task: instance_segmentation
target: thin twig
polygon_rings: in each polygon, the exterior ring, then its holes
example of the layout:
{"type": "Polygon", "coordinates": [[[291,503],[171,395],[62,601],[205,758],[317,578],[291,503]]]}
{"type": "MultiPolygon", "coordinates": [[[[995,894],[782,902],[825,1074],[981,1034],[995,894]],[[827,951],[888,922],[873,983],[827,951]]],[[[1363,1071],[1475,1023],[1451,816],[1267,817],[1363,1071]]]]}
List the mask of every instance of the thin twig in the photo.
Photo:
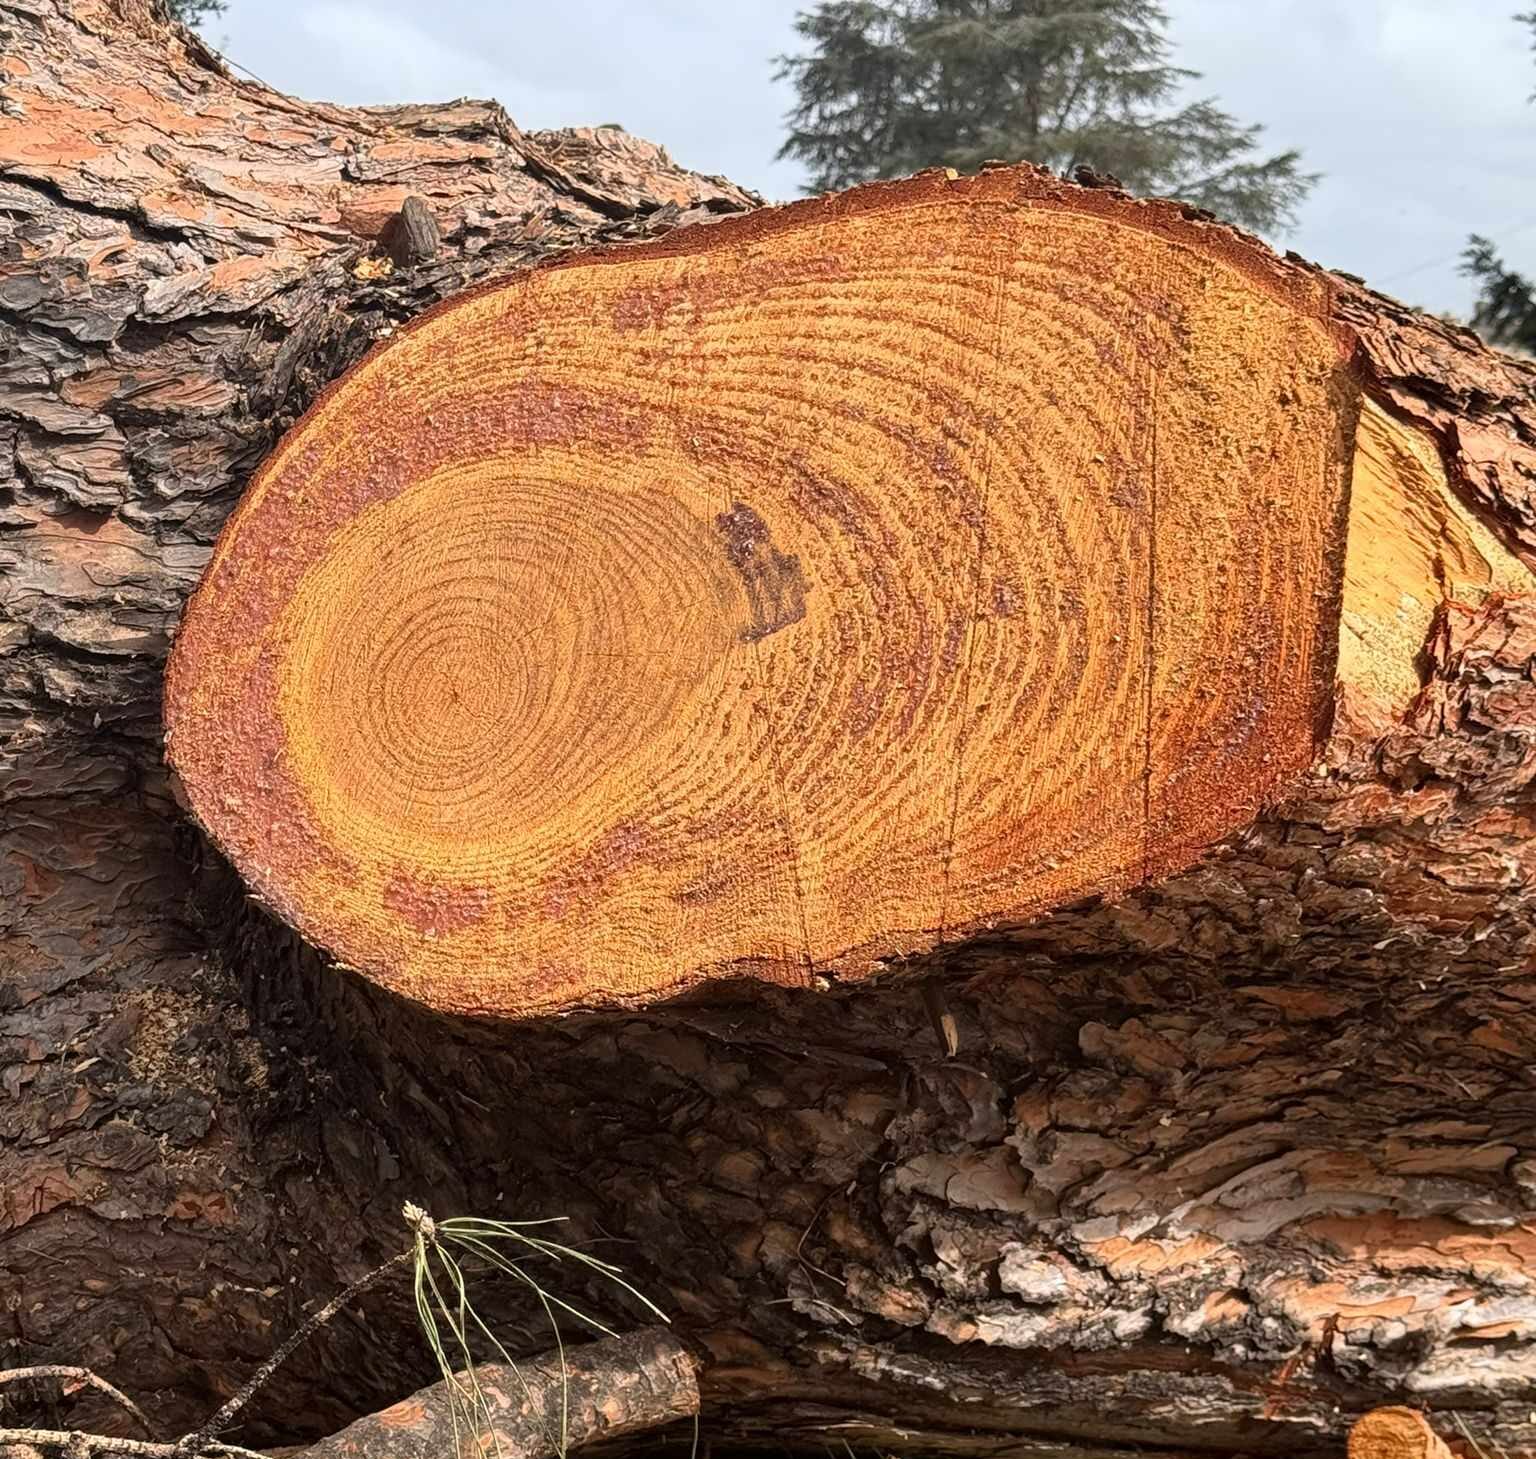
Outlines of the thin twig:
{"type": "Polygon", "coordinates": [[[416,1253],[413,1246],[398,1253],[354,1282],[304,1321],[276,1350],[232,1397],[196,1430],[176,1442],[176,1451],[183,1456],[221,1447],[212,1442],[213,1436],[224,1430],[294,1351],[345,1307],[389,1273],[411,1261],[416,1253]]]}
{"type": "MultiPolygon", "coordinates": [[[[1488,1452],[1479,1441],[1475,1438],[1458,1412],[1452,1411],[1452,1417],[1469,1446],[1478,1459],[1488,1459],[1488,1452]]],[[[1509,1459],[1508,1453],[1502,1446],[1494,1445],[1491,1450],[1496,1459],[1509,1459]]]]}
{"type": "Polygon", "coordinates": [[[56,1379],[81,1383],[103,1393],[129,1412],[148,1434],[154,1434],[154,1429],[138,1405],[123,1392],[87,1368],[61,1365],[40,1365],[4,1370],[0,1370],[0,1386],[30,1379],[56,1379]]]}
{"type": "MultiPolygon", "coordinates": [[[[618,1268],[571,1247],[533,1237],[527,1230],[550,1222],[513,1223],[462,1218],[436,1223],[423,1209],[407,1203],[403,1213],[414,1239],[411,1246],[374,1268],[310,1315],[224,1404],[198,1428],[173,1442],[123,1439],[77,1431],[0,1428],[0,1444],[65,1451],[62,1459],[94,1459],[98,1456],[124,1455],[139,1459],[266,1459],[261,1454],[216,1439],[302,1343],[354,1300],[400,1266],[413,1265],[416,1303],[423,1330],[442,1370],[444,1391],[456,1450],[464,1451],[463,1421],[475,1432],[483,1417],[499,1447],[493,1411],[478,1377],[470,1342],[471,1330],[491,1343],[521,1386],[533,1412],[539,1408],[520,1370],[470,1304],[464,1276],[448,1245],[489,1262],[491,1266],[533,1290],[555,1331],[560,1388],[559,1433],[545,1436],[562,1459],[567,1449],[569,1416],[566,1351],[554,1318],[556,1306],[611,1338],[610,1329],[543,1288],[523,1271],[519,1260],[496,1249],[496,1241],[512,1243],[526,1255],[579,1262],[630,1293],[665,1322],[660,1309],[622,1277],[618,1268]],[[456,1350],[462,1350],[464,1369],[458,1373],[445,1348],[439,1315],[456,1350]],[[444,1292],[433,1269],[433,1260],[440,1262],[453,1293],[444,1292]]],[[[53,1376],[78,1380],[111,1395],[151,1432],[147,1419],[126,1396],[83,1368],[36,1367],[0,1372],[0,1381],[53,1376]]]]}
{"type": "MultiPolygon", "coordinates": [[[[180,1447],[183,1441],[167,1442],[136,1440],[82,1432],[41,1429],[0,1429],[0,1445],[28,1445],[38,1448],[64,1449],[78,1455],[117,1454],[137,1456],[141,1459],[177,1459],[186,1452],[180,1447]]],[[[217,1442],[206,1442],[200,1451],[226,1459],[271,1459],[257,1451],[217,1442]]]]}

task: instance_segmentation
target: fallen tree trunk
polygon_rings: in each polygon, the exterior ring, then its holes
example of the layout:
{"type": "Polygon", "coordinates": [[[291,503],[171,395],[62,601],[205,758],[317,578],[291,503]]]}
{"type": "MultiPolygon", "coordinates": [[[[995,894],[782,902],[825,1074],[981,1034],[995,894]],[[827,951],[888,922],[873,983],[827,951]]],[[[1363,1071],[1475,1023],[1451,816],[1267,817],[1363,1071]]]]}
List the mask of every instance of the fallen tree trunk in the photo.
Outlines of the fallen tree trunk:
{"type": "MultiPolygon", "coordinates": [[[[570,906],[656,877],[695,931],[603,967],[599,935],[572,953],[546,903],[543,934],[585,982],[531,997],[515,977],[461,985],[305,913],[289,870],[266,873],[247,843],[256,807],[216,809],[219,764],[172,740],[191,798],[263,896],[369,972],[336,971],[259,908],[178,811],[161,758],[160,680],[174,628],[248,477],[325,385],[398,326],[482,280],[608,242],[639,241],[755,201],[613,130],[527,137],[488,104],[357,111],[296,102],[239,79],[135,0],[4,0],[0,295],[0,725],[5,733],[0,912],[0,1249],[10,1362],[86,1364],[183,1427],[235,1388],[302,1313],[392,1250],[400,1200],[427,1197],[438,1211],[560,1216],[671,1310],[701,1359],[706,1437],[931,1450],[1338,1452],[1352,1416],[1390,1401],[1451,1410],[1479,1442],[1521,1451],[1536,1393],[1531,1056],[1536,733],[1536,378],[1528,364],[1203,220],[1040,179],[920,180],[935,205],[894,232],[936,230],[911,265],[952,280],[968,246],[1002,258],[1001,214],[1069,249],[1082,229],[1146,262],[1100,269],[1116,289],[990,295],[955,313],[950,396],[910,392],[902,339],[863,353],[887,372],[841,417],[881,464],[858,501],[910,504],[861,544],[812,440],[766,367],[741,387],[763,418],[697,538],[681,523],[657,561],[698,565],[733,632],[719,653],[791,671],[808,633],[835,665],[842,599],[856,604],[829,725],[772,674],[735,702],[798,749],[766,828],[821,814],[802,882],[722,912],[645,837],[603,841],[572,821],[562,842],[570,906]],[[900,791],[877,811],[872,860],[848,856],[818,775],[900,791]],[[379,983],[451,1009],[622,1005],[515,1027],[438,1012],[379,983]],[[1074,713],[1035,719],[1005,694],[1053,682],[1081,684],[1074,713]],[[1022,804],[1031,754],[1061,767],[1050,825],[1022,804]],[[1150,526],[1152,435],[1176,512],[1150,526]],[[932,682],[946,711],[903,730],[903,705],[932,682]],[[877,621],[910,651],[930,625],[929,656],[882,662],[877,621]],[[1200,425],[1172,451],[1163,428],[1181,398],[1200,425]],[[1092,543],[1124,543],[1124,580],[1103,577],[1092,543]],[[1034,463],[1037,495],[1005,490],[1016,460],[1034,463]],[[1055,315],[1060,298],[1101,300],[1082,322],[1055,315]],[[1017,347],[1008,400],[980,409],[1017,347]],[[1073,768],[1074,732],[1105,754],[1073,768]],[[1084,481],[1094,520],[1070,516],[1084,481]]],[[[278,1376],[244,1438],[308,1439],[417,1387],[429,1374],[401,1298],[327,1331],[278,1376]]],[[[772,258],[772,237],[726,223],[674,235],[687,287],[612,301],[659,360],[711,366],[698,341],[733,296],[714,257],[772,258]]],[[[510,413],[526,437],[574,422],[585,452],[637,452],[632,411],[510,413]]],[[[540,274],[480,301],[618,285],[643,256],[540,274]]],[[[849,261],[827,242],[795,250],[784,327],[813,285],[835,297],[849,261]]],[[[470,302],[413,328],[326,400],[311,426],[470,302]]],[[[698,616],[679,611],[620,646],[635,655],[699,644],[698,616]]],[[[507,1342],[540,1351],[548,1337],[514,1292],[489,1296],[507,1342]]],[[[427,694],[443,722],[485,723],[448,676],[427,694]]],[[[364,625],[397,584],[340,574],[364,625]]],[[[762,836],[732,851],[728,871],[790,865],[762,836]]],[[[196,678],[212,694],[232,660],[206,635],[196,678]]],[[[857,231],[854,204],[803,213],[832,237],[857,231]]],[[[283,448],[263,480],[323,492],[283,448]]],[[[578,1284],[582,1305],[631,1326],[641,1311],[578,1284]]],[[[220,561],[262,540],[254,494],[220,561]]],[[[453,840],[438,823],[417,870],[441,875],[453,840]]],[[[780,772],[744,753],[741,783],[765,796],[780,772]]],[[[797,395],[830,391],[838,362],[803,367],[797,395]]],[[[207,719],[190,735],[260,779],[207,719]]],[[[322,593],[318,653],[350,630],[322,593]]],[[[589,621],[652,622],[600,596],[589,621]]],[[[333,663],[338,686],[366,660],[367,638],[333,663]]],[[[674,505],[689,443],[666,443],[674,505]]],[[[581,751],[628,763],[599,729],[581,751]]],[[[390,440],[392,406],[358,420],[390,440]]],[[[395,933],[425,904],[396,896],[395,933]]],[[[541,583],[562,563],[534,543],[541,583]]]]}

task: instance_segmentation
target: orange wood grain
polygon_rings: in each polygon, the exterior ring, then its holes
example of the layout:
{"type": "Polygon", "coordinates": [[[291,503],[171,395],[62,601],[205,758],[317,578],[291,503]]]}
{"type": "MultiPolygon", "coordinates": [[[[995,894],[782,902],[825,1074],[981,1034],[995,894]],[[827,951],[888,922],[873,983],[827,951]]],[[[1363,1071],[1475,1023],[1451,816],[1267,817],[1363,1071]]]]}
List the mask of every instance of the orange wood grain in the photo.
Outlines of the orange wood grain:
{"type": "Polygon", "coordinates": [[[319,945],[392,988],[447,1009],[514,1014],[659,997],[710,975],[745,972],[788,982],[867,974],[884,958],[1170,872],[1243,823],[1314,761],[1326,727],[1336,655],[1348,472],[1359,396],[1329,314],[1325,280],[1175,208],[1066,187],[1025,168],[961,179],[935,174],[686,230],[658,244],[576,259],[468,295],[408,326],[332,388],[270,458],[225,531],[175,647],[167,689],[168,754],[199,817],[260,896],[319,945]]]}
{"type": "Polygon", "coordinates": [[[1353,1425],[1348,1442],[1348,1459],[1452,1459],[1452,1450],[1436,1433],[1422,1413],[1405,1407],[1384,1407],[1365,1414],[1353,1425]]]}

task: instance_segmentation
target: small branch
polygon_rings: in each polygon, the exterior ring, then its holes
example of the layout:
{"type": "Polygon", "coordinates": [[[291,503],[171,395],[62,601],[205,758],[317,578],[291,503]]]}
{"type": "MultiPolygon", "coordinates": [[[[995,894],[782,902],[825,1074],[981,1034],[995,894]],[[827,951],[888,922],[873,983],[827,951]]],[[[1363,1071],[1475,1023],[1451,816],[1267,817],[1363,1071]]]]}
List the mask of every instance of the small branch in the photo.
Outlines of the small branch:
{"type": "MultiPolygon", "coordinates": [[[[0,1429],[0,1448],[12,1445],[66,1451],[71,1458],[88,1459],[96,1455],[129,1455],[144,1459],[178,1459],[186,1452],[180,1447],[183,1441],[167,1442],[137,1440],[73,1431],[22,1428],[18,1429],[0,1429]]],[[[233,1445],[211,1442],[203,1445],[200,1452],[226,1459],[271,1459],[268,1455],[233,1445]]]]}
{"type": "Polygon", "coordinates": [[[176,1442],[175,1450],[182,1456],[216,1450],[223,1447],[212,1442],[213,1436],[229,1427],[235,1417],[256,1394],[293,1352],[344,1308],[387,1275],[410,1262],[416,1253],[412,1246],[400,1252],[353,1283],[312,1314],[288,1337],[234,1395],[196,1430],[176,1442]]]}
{"type": "MultiPolygon", "coordinates": [[[[649,1430],[698,1413],[699,1399],[695,1366],[677,1340],[660,1327],[566,1351],[562,1348],[524,1364],[477,1365],[465,1374],[451,1374],[444,1363],[444,1380],[383,1412],[363,1419],[306,1452],[314,1459],[462,1459],[462,1410],[465,1387],[473,1387],[479,1407],[471,1427],[478,1450],[493,1449],[499,1459],[537,1459],[589,1441],[649,1430]]],[[[363,1276],[309,1316],[218,1411],[200,1427],[172,1443],[124,1439],[78,1431],[0,1428],[0,1446],[62,1451],[62,1459],[123,1455],[138,1459],[265,1459],[260,1455],[216,1438],[298,1347],[360,1295],[395,1270],[419,1259],[425,1246],[436,1247],[439,1231],[473,1229],[451,1222],[439,1228],[424,1210],[408,1203],[403,1214],[415,1237],[413,1244],[363,1276]]],[[[35,1367],[0,1372],[0,1382],[50,1377],[75,1380],[107,1392],[149,1429],[142,1412],[123,1394],[84,1368],[35,1367]]],[[[527,1245],[554,1253],[567,1250],[522,1237],[527,1245]]]]}
{"type": "MultiPolygon", "coordinates": [[[[308,1317],[219,1410],[194,1431],[171,1443],[125,1439],[76,1431],[33,1429],[0,1429],[0,1447],[13,1444],[66,1451],[68,1459],[89,1459],[96,1454],[128,1454],[144,1459],[190,1459],[193,1455],[218,1456],[222,1459],[268,1459],[257,1452],[221,1442],[213,1436],[224,1430],[294,1351],[351,1302],[390,1273],[412,1261],[416,1250],[411,1246],[364,1275],[308,1317]]],[[[124,1406],[148,1432],[154,1432],[142,1412],[127,1396],[86,1369],[55,1365],[0,1371],[0,1383],[25,1379],[51,1377],[74,1379],[99,1389],[124,1406]]]]}
{"type": "MultiPolygon", "coordinates": [[[[475,1447],[503,1459],[545,1459],[556,1452],[550,1436],[559,1432],[562,1406],[567,1415],[567,1448],[648,1431],[697,1415],[700,1403],[695,1364],[679,1342],[665,1328],[655,1327],[569,1349],[537,1357],[515,1367],[488,1365],[476,1367],[476,1379],[488,1402],[490,1428],[475,1438],[475,1447]]],[[[440,1382],[381,1412],[369,1415],[304,1452],[303,1459],[455,1459],[459,1452],[448,1385],[440,1382]]],[[[46,1429],[0,1429],[0,1446],[25,1445],[77,1459],[130,1455],[130,1459],[184,1459],[190,1451],[223,1459],[270,1459],[255,1451],[211,1440],[156,1442],[46,1429]]]]}
{"type": "Polygon", "coordinates": [[[87,1368],[59,1365],[41,1365],[0,1371],[0,1386],[31,1379],[53,1379],[76,1382],[92,1388],[106,1395],[126,1410],[142,1427],[145,1433],[153,1435],[154,1429],[136,1403],[123,1392],[87,1368]]]}
{"type": "MultiPolygon", "coordinates": [[[[697,1415],[700,1401],[694,1362],[667,1329],[655,1327],[565,1350],[564,1357],[552,1352],[517,1365],[476,1365],[475,1379],[488,1401],[489,1430],[473,1436],[467,1451],[512,1459],[544,1459],[556,1451],[550,1436],[560,1433],[562,1405],[566,1409],[567,1447],[649,1431],[697,1415]]],[[[458,1452],[448,1385],[442,1381],[381,1412],[363,1418],[305,1451],[301,1459],[454,1459],[458,1452]]]]}

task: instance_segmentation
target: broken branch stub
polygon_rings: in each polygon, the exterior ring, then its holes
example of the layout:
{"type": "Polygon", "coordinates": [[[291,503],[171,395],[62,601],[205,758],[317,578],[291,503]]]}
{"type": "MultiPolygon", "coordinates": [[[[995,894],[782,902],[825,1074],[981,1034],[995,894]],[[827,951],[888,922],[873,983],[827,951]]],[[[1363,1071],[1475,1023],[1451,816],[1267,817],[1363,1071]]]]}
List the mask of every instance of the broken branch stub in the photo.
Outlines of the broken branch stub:
{"type": "MultiPolygon", "coordinates": [[[[727,973],[801,984],[823,970],[860,977],[886,958],[1169,874],[1250,821],[1318,758],[1340,673],[1350,472],[1363,404],[1325,274],[1281,261],[1254,241],[1165,205],[1074,187],[1020,167],[960,180],[938,173],[680,231],[659,243],[573,258],[462,296],[403,329],[328,391],[264,465],[223,535],[175,646],[167,686],[168,753],[197,815],[265,903],[341,960],[394,989],[445,1009],[512,1015],[648,1000],[727,973]]],[[[1375,648],[1355,654],[1392,694],[1392,667],[1375,648]]]]}

